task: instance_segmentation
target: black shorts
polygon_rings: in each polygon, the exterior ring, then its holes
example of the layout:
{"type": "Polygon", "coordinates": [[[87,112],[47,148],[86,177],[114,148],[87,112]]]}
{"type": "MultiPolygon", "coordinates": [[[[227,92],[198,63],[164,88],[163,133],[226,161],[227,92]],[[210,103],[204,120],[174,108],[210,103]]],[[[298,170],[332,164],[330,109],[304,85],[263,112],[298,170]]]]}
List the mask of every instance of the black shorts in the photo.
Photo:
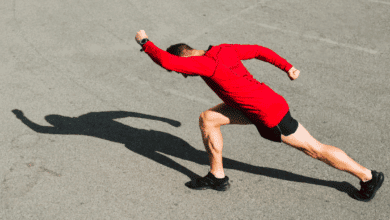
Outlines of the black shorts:
{"type": "Polygon", "coordinates": [[[269,128],[262,124],[255,124],[256,127],[262,137],[272,141],[279,142],[281,142],[281,135],[288,136],[292,134],[297,130],[298,126],[298,121],[293,118],[292,117],[289,110],[278,125],[272,128],[269,128]]]}

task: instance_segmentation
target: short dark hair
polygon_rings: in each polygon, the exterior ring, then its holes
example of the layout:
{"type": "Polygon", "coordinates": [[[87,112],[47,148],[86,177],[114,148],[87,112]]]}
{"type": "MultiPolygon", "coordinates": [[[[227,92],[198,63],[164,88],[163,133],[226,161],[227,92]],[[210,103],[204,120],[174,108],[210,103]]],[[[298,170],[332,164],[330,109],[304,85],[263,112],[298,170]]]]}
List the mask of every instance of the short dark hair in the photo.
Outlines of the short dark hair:
{"type": "Polygon", "coordinates": [[[171,54],[178,56],[183,56],[184,54],[184,50],[193,50],[193,48],[192,48],[186,44],[182,43],[178,43],[180,44],[170,45],[172,46],[168,47],[166,51],[171,54]]]}

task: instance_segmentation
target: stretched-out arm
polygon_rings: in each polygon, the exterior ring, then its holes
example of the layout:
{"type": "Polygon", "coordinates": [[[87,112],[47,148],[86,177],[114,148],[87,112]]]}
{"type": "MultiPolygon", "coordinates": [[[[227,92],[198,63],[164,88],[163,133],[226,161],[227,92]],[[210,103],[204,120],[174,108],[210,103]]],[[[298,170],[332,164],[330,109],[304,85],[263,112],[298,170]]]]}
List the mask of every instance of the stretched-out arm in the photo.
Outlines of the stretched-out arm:
{"type": "Polygon", "coordinates": [[[181,123],[178,121],[162,117],[161,117],[150,115],[135,112],[119,111],[108,111],[106,112],[93,112],[82,115],[78,117],[78,119],[88,121],[88,120],[95,121],[111,121],[114,119],[129,117],[133,117],[147,119],[159,121],[168,123],[169,124],[176,127],[180,127],[181,123]]]}
{"type": "Polygon", "coordinates": [[[56,127],[48,126],[42,126],[33,122],[26,117],[24,115],[22,111],[15,109],[11,111],[16,115],[16,117],[19,119],[27,126],[34,131],[39,133],[54,134],[68,134],[68,132],[66,132],[56,127]]]}
{"type": "Polygon", "coordinates": [[[168,70],[186,74],[190,75],[211,76],[213,73],[216,65],[214,61],[207,57],[202,56],[182,57],[176,56],[169,53],[159,48],[150,41],[143,45],[144,51],[148,54],[155,63],[159,65],[168,70]]]}
{"type": "Polygon", "coordinates": [[[216,66],[215,61],[211,59],[203,56],[181,57],[173,55],[159,48],[150,41],[144,30],[140,30],[135,36],[135,40],[142,46],[144,51],[148,54],[155,63],[170,71],[174,71],[188,75],[192,75],[211,76],[214,71],[216,66]]]}

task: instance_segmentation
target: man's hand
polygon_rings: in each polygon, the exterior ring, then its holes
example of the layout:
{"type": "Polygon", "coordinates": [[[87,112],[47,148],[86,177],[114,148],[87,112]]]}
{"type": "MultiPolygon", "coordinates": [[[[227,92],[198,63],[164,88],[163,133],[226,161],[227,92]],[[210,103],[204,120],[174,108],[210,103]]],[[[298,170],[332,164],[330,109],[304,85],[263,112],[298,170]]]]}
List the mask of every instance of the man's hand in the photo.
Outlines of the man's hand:
{"type": "Polygon", "coordinates": [[[288,71],[288,75],[291,80],[293,80],[297,79],[300,73],[301,72],[294,67],[293,67],[288,71]]]}
{"type": "Polygon", "coordinates": [[[135,41],[136,40],[139,45],[140,43],[140,41],[145,38],[149,38],[148,37],[145,32],[144,30],[140,30],[139,33],[138,31],[135,37],[135,41]]]}

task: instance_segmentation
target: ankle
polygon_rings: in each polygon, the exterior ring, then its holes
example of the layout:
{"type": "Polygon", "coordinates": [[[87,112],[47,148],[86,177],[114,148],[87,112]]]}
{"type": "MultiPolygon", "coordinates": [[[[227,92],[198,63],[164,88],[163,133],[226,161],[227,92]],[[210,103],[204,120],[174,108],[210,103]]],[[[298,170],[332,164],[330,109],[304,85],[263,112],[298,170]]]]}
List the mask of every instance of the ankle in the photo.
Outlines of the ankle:
{"type": "Polygon", "coordinates": [[[372,175],[371,170],[369,170],[365,172],[365,176],[361,179],[363,183],[364,182],[367,182],[371,180],[372,179],[372,175]]]}
{"type": "Polygon", "coordinates": [[[224,171],[210,171],[210,173],[214,175],[215,178],[219,179],[223,179],[225,176],[224,171]]]}

